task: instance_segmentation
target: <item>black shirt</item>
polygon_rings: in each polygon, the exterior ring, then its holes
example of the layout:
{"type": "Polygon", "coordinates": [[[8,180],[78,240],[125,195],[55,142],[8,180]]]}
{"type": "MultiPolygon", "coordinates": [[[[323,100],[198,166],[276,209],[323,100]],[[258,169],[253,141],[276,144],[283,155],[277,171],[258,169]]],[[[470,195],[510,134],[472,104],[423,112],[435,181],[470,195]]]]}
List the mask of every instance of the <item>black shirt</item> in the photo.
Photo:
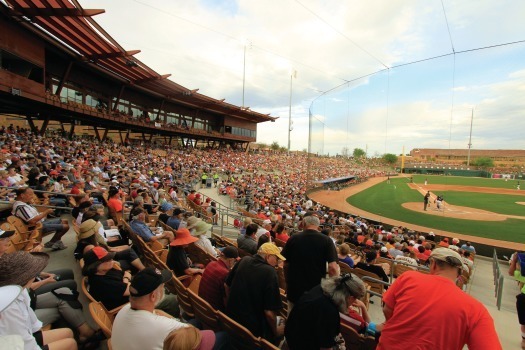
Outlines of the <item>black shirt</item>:
{"type": "Polygon", "coordinates": [[[127,288],[127,284],[123,282],[124,273],[121,270],[111,269],[104,275],[99,275],[93,274],[88,277],[89,285],[89,292],[95,300],[102,302],[107,310],[111,310],[130,301],[128,296],[123,296],[123,295],[127,288]]]}
{"type": "Polygon", "coordinates": [[[286,270],[287,296],[290,301],[294,303],[300,298],[303,293],[311,289],[320,283],[321,279],[325,277],[327,272],[326,263],[329,263],[338,261],[337,253],[333,241],[328,237],[315,230],[306,230],[298,234],[291,236],[283,249],[282,254],[286,259],[287,268],[286,270]]]}
{"type": "Polygon", "coordinates": [[[338,309],[331,299],[324,295],[320,285],[303,294],[303,295],[294,306],[287,320],[285,327],[285,336],[290,350],[317,350],[321,348],[331,348],[336,344],[335,338],[340,332],[340,318],[338,309]]]}
{"type": "Polygon", "coordinates": [[[161,221],[165,224],[166,224],[168,219],[169,219],[170,216],[169,215],[165,213],[162,213],[160,214],[158,219],[161,221]]]}
{"type": "Polygon", "coordinates": [[[366,271],[371,272],[379,276],[379,278],[383,280],[385,282],[390,282],[389,279],[384,270],[381,266],[376,265],[372,265],[361,262],[358,262],[355,267],[366,271]]]}
{"type": "Polygon", "coordinates": [[[275,268],[271,266],[259,255],[243,257],[240,262],[236,264],[226,279],[225,283],[230,287],[230,293],[226,308],[226,314],[250,330],[254,336],[269,339],[273,338],[272,332],[264,314],[264,310],[278,310],[282,308],[282,303],[280,294],[277,274],[275,268]]]}
{"type": "Polygon", "coordinates": [[[174,272],[176,276],[181,276],[186,275],[185,270],[189,268],[188,260],[184,248],[181,246],[170,246],[166,262],[168,267],[174,272]]]}

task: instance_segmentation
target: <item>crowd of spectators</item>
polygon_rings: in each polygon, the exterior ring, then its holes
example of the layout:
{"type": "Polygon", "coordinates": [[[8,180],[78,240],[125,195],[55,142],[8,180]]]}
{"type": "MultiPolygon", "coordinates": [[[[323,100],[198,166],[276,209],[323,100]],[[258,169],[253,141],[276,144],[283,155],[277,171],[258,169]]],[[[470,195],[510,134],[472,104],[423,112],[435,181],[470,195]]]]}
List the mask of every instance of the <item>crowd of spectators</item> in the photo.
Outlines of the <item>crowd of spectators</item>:
{"type": "MultiPolygon", "coordinates": [[[[426,265],[436,272],[435,237],[432,233],[425,235],[400,227],[387,231],[361,218],[334,212],[309,200],[305,195],[311,180],[353,175],[363,179],[385,173],[349,159],[307,156],[303,154],[249,153],[231,150],[193,149],[153,149],[146,145],[129,146],[80,138],[69,140],[53,134],[42,137],[23,129],[5,129],[0,138],[0,177],[6,208],[30,227],[41,223],[44,233],[54,231],[54,236],[44,246],[36,245],[32,251],[65,249],[61,239],[70,228],[70,221],[56,217],[74,208],[71,223],[77,236],[76,258],[83,258],[83,270],[94,296],[110,309],[124,306],[114,321],[115,349],[161,348],[163,339],[165,347],[189,338],[208,349],[224,347],[227,342],[220,333],[210,334],[192,329],[201,325],[190,320],[166,320],[154,310],[161,308],[173,316],[182,317],[173,296],[164,296],[164,286],[172,273],[147,268],[128,245],[127,238],[116,226],[121,218],[129,222],[132,230],[146,242],[168,247],[166,263],[176,276],[203,275],[201,297],[250,330],[254,335],[278,344],[286,333],[291,349],[308,349],[313,343],[325,348],[343,344],[338,325],[345,320],[359,332],[364,333],[372,323],[361,300],[366,294],[363,282],[355,275],[340,276],[339,261],[374,274],[387,285],[393,282],[387,267],[377,259],[385,258],[418,268],[426,265]],[[203,201],[193,187],[212,175],[219,192],[241,201],[252,218],[245,218],[235,249],[216,250],[207,234],[216,221],[213,201],[203,201]],[[324,332],[312,330],[307,341],[298,337],[298,330],[304,330],[307,311],[313,307],[318,311],[319,319],[330,318],[323,325],[324,332]],[[185,248],[194,244],[217,260],[206,267],[188,261],[185,248]],[[283,308],[278,269],[284,270],[290,324],[282,321],[278,315],[283,308]],[[185,198],[211,214],[212,225],[186,211],[182,204],[185,198]],[[155,213],[172,231],[151,227],[147,216],[155,213]],[[148,322],[155,328],[155,337],[146,337],[137,320],[148,322]],[[34,201],[52,203],[59,208],[39,211],[33,206],[34,201]],[[117,229],[117,238],[108,234],[117,229]],[[282,251],[275,243],[283,245],[282,251]]],[[[454,241],[442,249],[461,253],[457,267],[470,273],[475,250],[469,242],[454,241]]],[[[90,328],[78,329],[83,343],[97,336],[90,328]]],[[[71,334],[64,332],[61,336],[66,349],[74,349],[69,340],[71,334]]],[[[388,302],[387,321],[396,311],[392,302],[388,302]]],[[[69,320],[74,327],[83,327],[82,319],[69,320]]],[[[23,297],[18,306],[31,315],[23,297]]],[[[26,344],[40,344],[36,334],[33,341],[26,336],[26,344]]],[[[34,334],[39,323],[35,321],[29,330],[34,334]]],[[[14,284],[27,287],[29,282],[24,280],[14,284]]],[[[489,328],[489,320],[483,315],[485,326],[489,328]]],[[[9,238],[7,232],[0,240],[9,238]]]]}

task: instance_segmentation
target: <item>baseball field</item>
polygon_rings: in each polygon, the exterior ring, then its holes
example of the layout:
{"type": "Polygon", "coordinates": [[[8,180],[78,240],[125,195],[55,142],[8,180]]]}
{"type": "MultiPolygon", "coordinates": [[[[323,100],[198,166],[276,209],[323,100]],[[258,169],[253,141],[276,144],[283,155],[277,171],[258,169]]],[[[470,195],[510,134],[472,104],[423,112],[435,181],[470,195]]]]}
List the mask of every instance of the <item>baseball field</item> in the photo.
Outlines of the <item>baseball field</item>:
{"type": "Polygon", "coordinates": [[[511,180],[462,177],[415,175],[410,180],[410,175],[390,178],[390,183],[384,178],[373,178],[363,184],[351,187],[338,192],[322,191],[312,194],[313,199],[336,209],[394,225],[401,225],[421,231],[434,231],[439,234],[456,235],[461,238],[477,237],[497,241],[505,241],[504,246],[512,246],[511,242],[518,243],[525,243],[525,190],[517,190],[518,180],[511,180]],[[422,198],[428,190],[431,194],[429,206],[425,212],[422,198]],[[443,196],[444,200],[442,207],[438,209],[434,199],[439,195],[443,196]]]}

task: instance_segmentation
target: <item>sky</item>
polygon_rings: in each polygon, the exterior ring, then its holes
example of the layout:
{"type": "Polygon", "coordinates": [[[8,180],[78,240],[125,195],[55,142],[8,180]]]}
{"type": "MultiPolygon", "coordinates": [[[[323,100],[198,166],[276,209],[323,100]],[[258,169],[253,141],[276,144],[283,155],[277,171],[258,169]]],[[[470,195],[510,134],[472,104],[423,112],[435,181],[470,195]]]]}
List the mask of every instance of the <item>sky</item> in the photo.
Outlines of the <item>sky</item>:
{"type": "Polygon", "coordinates": [[[183,1],[161,0],[79,0],[84,9],[101,8],[107,12],[93,18],[127,50],[142,50],[135,57],[161,74],[172,73],[170,79],[190,89],[198,88],[200,93],[279,118],[276,122],[260,123],[257,129],[257,142],[269,144],[275,141],[286,148],[288,141],[288,126],[291,106],[291,149],[334,155],[356,148],[366,150],[369,156],[391,153],[398,154],[417,148],[468,148],[472,121],[472,149],[525,149],[525,2],[517,0],[425,0],[360,1],[356,0],[195,0],[183,1]]]}

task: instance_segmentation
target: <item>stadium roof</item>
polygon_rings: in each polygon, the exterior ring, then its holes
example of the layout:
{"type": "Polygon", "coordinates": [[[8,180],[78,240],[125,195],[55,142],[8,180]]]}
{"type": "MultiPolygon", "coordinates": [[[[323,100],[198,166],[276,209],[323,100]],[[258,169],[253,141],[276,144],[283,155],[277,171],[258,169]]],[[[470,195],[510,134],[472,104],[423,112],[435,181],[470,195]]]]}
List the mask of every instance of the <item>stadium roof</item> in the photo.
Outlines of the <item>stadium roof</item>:
{"type": "Polygon", "coordinates": [[[344,182],[349,181],[356,178],[356,176],[350,175],[348,176],[347,176],[336,178],[330,178],[322,180],[315,181],[315,183],[323,184],[327,184],[344,182]]]}
{"type": "Polygon", "coordinates": [[[171,74],[161,75],[134,57],[140,50],[127,51],[121,46],[95,21],[90,17],[106,12],[102,9],[83,9],[77,0],[1,0],[2,7],[8,16],[18,18],[21,23],[41,36],[87,64],[94,66],[131,85],[143,88],[160,96],[178,103],[257,122],[273,121],[277,118],[241,107],[197,93],[198,89],[189,89],[167,79],[171,74]]]}

